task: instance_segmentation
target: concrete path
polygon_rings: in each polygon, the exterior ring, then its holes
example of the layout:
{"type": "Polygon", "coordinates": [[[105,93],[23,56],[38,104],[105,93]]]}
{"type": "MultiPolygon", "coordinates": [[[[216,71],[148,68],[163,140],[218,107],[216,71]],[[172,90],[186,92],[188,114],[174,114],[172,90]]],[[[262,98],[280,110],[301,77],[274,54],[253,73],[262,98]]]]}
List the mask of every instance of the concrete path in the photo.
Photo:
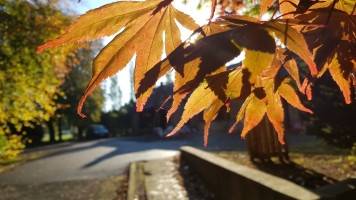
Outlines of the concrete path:
{"type": "MultiPolygon", "coordinates": [[[[200,135],[192,137],[182,137],[178,138],[162,139],[154,137],[132,137],[108,139],[77,143],[74,143],[54,153],[37,160],[30,162],[5,173],[0,174],[0,185],[17,184],[39,184],[63,181],[80,180],[111,177],[120,175],[124,173],[130,163],[135,161],[156,159],[170,157],[176,154],[181,146],[192,146],[207,150],[229,150],[244,149],[244,141],[240,139],[240,136],[213,136],[209,138],[209,144],[207,148],[203,148],[203,137],[200,135]]],[[[55,147],[59,149],[64,147],[55,147]]]]}
{"type": "Polygon", "coordinates": [[[145,176],[146,195],[148,200],[189,200],[188,195],[186,189],[180,184],[180,180],[177,177],[176,173],[178,173],[175,167],[173,162],[173,158],[162,159],[153,160],[146,163],[144,168],[145,176]]]}

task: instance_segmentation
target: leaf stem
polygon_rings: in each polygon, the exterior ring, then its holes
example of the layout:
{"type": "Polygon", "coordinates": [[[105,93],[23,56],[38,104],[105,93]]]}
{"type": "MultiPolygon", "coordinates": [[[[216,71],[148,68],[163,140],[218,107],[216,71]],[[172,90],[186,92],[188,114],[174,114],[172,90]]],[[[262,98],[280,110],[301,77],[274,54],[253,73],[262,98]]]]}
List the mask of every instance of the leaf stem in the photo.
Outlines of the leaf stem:
{"type": "Polygon", "coordinates": [[[331,8],[328,14],[327,20],[325,24],[325,26],[322,32],[323,34],[325,32],[327,24],[329,23],[332,13],[334,10],[334,8],[338,0],[334,0],[331,6],[331,8]]]}
{"type": "Polygon", "coordinates": [[[211,21],[214,16],[216,5],[216,1],[218,0],[211,0],[211,14],[209,18],[209,25],[211,21]]]}

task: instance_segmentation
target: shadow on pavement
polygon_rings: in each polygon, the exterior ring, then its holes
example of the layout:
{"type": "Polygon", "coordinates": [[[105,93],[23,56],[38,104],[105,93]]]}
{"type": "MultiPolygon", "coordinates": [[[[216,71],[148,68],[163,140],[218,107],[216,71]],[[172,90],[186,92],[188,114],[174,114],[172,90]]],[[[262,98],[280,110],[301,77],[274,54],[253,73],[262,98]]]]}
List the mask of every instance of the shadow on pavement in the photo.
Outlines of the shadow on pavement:
{"type": "Polygon", "coordinates": [[[46,158],[50,157],[78,152],[96,148],[107,147],[111,147],[115,149],[97,158],[89,163],[85,164],[82,168],[86,168],[91,167],[101,162],[111,158],[118,155],[133,153],[143,152],[151,150],[170,150],[179,151],[181,146],[192,146],[203,150],[210,151],[218,151],[225,150],[223,151],[234,150],[244,150],[246,147],[245,142],[238,135],[234,135],[214,136],[209,137],[209,143],[207,147],[203,147],[203,137],[199,135],[195,136],[193,135],[184,136],[167,138],[160,138],[155,136],[129,137],[114,138],[108,139],[103,139],[92,141],[82,142],[78,143],[71,148],[66,150],[49,154],[41,158],[46,158]]]}

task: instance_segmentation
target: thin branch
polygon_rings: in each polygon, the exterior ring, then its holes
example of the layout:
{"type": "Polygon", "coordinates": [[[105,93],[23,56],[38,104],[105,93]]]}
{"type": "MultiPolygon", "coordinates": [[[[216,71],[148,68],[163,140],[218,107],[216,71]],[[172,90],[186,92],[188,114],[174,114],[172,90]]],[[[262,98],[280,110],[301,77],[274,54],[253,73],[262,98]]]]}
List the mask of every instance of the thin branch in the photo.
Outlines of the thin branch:
{"type": "Polygon", "coordinates": [[[349,14],[352,15],[353,15],[354,12],[356,7],[356,2],[351,13],[349,14]]]}
{"type": "MultiPolygon", "coordinates": [[[[288,0],[284,1],[283,1],[277,5],[276,9],[275,9],[273,14],[271,18],[272,20],[278,10],[280,6],[282,3],[286,3],[287,2],[291,4],[296,8],[299,6],[294,3],[288,0]]],[[[289,14],[295,13],[293,12],[289,13],[286,13],[283,15],[282,16],[289,14]]],[[[282,17],[280,16],[276,18],[282,17]]]]}

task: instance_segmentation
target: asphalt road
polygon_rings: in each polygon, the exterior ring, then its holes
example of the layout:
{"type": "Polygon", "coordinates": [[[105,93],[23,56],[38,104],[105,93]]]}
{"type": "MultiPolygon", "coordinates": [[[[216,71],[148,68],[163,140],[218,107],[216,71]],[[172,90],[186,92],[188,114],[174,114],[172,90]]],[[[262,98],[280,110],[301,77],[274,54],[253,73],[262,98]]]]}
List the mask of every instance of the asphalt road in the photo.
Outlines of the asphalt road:
{"type": "MultiPolygon", "coordinates": [[[[238,135],[215,136],[209,137],[209,143],[207,149],[203,145],[203,136],[195,136],[171,138],[143,137],[129,137],[106,139],[77,143],[73,143],[53,153],[39,159],[29,162],[10,171],[0,174],[0,185],[15,184],[39,184],[73,180],[78,180],[113,177],[123,174],[131,162],[169,157],[177,154],[181,146],[192,146],[210,151],[219,150],[233,150],[245,148],[245,143],[238,135]]],[[[54,146],[52,147],[47,147],[47,150],[52,150],[60,147],[54,146]]]]}

